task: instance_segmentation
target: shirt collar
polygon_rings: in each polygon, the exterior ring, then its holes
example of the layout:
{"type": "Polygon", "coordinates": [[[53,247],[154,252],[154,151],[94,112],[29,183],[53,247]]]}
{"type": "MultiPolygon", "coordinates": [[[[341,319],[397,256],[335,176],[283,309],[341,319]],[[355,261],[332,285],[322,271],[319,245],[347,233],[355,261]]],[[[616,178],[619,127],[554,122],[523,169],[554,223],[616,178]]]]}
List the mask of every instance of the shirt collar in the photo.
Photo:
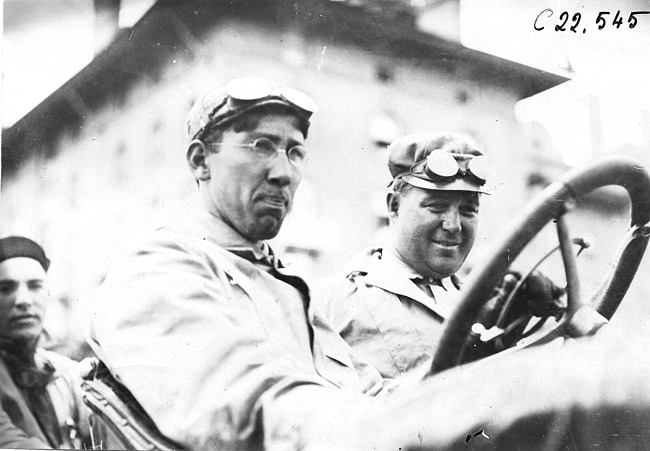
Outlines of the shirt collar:
{"type": "Polygon", "coordinates": [[[227,250],[238,255],[242,255],[247,253],[251,253],[255,260],[260,260],[269,259],[273,258],[273,253],[269,246],[266,242],[261,242],[259,246],[251,244],[249,245],[224,245],[223,247],[227,250]]]}
{"type": "Polygon", "coordinates": [[[385,248],[382,253],[381,258],[382,264],[387,266],[397,273],[410,279],[415,278],[423,278],[416,271],[397,257],[392,249],[389,248],[385,248]]]}
{"type": "Polygon", "coordinates": [[[392,248],[386,247],[383,251],[381,257],[381,265],[387,265],[392,271],[410,279],[418,279],[431,285],[439,285],[448,291],[453,284],[450,277],[442,279],[434,279],[429,277],[425,277],[420,274],[411,267],[399,259],[392,248]]]}

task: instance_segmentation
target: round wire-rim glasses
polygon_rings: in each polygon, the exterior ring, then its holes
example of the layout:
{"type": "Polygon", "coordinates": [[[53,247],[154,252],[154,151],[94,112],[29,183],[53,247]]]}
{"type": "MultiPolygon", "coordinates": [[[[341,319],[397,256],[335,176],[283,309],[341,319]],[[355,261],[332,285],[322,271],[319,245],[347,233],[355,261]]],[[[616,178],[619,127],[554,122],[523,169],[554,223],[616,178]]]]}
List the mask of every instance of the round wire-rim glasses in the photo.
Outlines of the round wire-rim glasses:
{"type": "Polygon", "coordinates": [[[280,153],[285,154],[290,163],[296,167],[302,167],[306,163],[308,156],[308,151],[303,145],[295,145],[287,149],[278,147],[271,139],[264,137],[260,137],[249,143],[240,144],[230,143],[204,143],[210,151],[215,152],[218,147],[224,146],[245,147],[251,150],[259,157],[263,159],[268,159],[280,153]]]}

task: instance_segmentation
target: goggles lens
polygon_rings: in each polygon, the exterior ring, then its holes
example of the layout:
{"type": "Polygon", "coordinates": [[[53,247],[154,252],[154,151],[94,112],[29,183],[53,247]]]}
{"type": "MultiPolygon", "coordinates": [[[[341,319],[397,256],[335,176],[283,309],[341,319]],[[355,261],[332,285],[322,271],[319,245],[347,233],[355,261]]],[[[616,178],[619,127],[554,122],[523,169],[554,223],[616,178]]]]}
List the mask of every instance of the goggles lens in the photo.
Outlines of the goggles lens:
{"type": "Polygon", "coordinates": [[[291,87],[284,87],[279,89],[281,94],[287,101],[313,114],[318,111],[318,107],[315,101],[309,96],[303,92],[291,87]]]}
{"type": "Polygon", "coordinates": [[[446,178],[453,177],[457,174],[460,168],[456,159],[449,153],[439,150],[434,150],[427,158],[427,172],[430,172],[437,176],[446,178]]]}
{"type": "Polygon", "coordinates": [[[495,172],[494,166],[487,156],[477,156],[469,161],[468,166],[468,171],[472,173],[476,178],[484,182],[492,178],[495,172]]]}
{"type": "Polygon", "coordinates": [[[248,77],[231,80],[227,85],[226,90],[229,96],[235,99],[244,101],[257,100],[270,96],[272,92],[272,86],[262,78],[254,77],[248,77]]]}
{"type": "Polygon", "coordinates": [[[291,104],[303,110],[313,114],[317,112],[318,108],[314,100],[306,94],[296,89],[288,87],[277,88],[264,79],[259,77],[248,77],[231,80],[226,88],[226,92],[231,98],[242,101],[249,101],[260,100],[268,97],[277,96],[282,98],[291,104]]]}

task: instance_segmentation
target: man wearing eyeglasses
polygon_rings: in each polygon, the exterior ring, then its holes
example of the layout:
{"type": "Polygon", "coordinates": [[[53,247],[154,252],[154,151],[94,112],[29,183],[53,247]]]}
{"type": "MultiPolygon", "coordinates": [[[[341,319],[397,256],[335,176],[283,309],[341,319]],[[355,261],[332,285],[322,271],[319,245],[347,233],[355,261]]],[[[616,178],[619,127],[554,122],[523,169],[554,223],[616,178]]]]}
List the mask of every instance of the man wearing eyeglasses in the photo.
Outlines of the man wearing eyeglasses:
{"type": "MultiPolygon", "coordinates": [[[[430,364],[443,331],[443,323],[459,300],[461,283],[456,274],[464,263],[475,241],[479,220],[480,195],[491,193],[489,183],[494,177],[494,167],[472,139],[465,135],[454,133],[426,134],[409,134],[388,146],[388,166],[393,179],[386,199],[389,222],[389,239],[383,248],[373,248],[359,253],[346,264],[343,276],[329,277],[316,284],[314,300],[321,304],[327,318],[336,331],[386,378],[394,378],[423,364],[430,364]]],[[[535,273],[527,282],[527,290],[519,296],[530,301],[532,305],[549,305],[549,309],[556,305],[553,300],[561,293],[547,278],[535,273]]],[[[517,274],[506,276],[502,287],[488,303],[479,321],[488,328],[494,325],[498,311],[517,280],[517,274]]],[[[513,313],[522,314],[519,304],[513,313]]],[[[486,346],[474,352],[486,353],[486,346]]]]}
{"type": "Polygon", "coordinates": [[[322,409],[323,420],[334,413],[324,409],[326,398],[343,396],[322,388],[342,388],[360,398],[364,392],[374,394],[382,390],[384,382],[373,368],[353,361],[348,345],[314,313],[305,281],[285,270],[265,240],[275,237],[292,205],[307,155],[305,143],[311,115],[317,110],[314,101],[295,89],[279,88],[259,78],[235,79],[225,87],[201,95],[188,115],[186,160],[198,186],[200,207],[188,220],[156,230],[148,240],[121,259],[109,273],[94,302],[89,342],[116,379],[129,388],[163,433],[186,448],[256,449],[263,443],[295,442],[303,433],[292,428],[322,409]]]}
{"type": "MultiPolygon", "coordinates": [[[[543,398],[531,399],[535,386],[523,388],[516,393],[496,390],[486,398],[477,396],[478,385],[469,372],[444,373],[445,377],[416,382],[424,375],[414,374],[414,380],[402,380],[401,386],[381,378],[374,368],[358,358],[340,336],[331,329],[310,300],[306,282],[284,270],[265,241],[277,233],[290,207],[300,178],[309,119],[316,108],[312,101],[292,90],[280,89],[260,79],[241,79],[199,98],[189,115],[187,161],[197,183],[201,208],[186,221],[161,228],[115,263],[91,306],[90,344],[115,378],[129,390],[160,431],[182,449],[273,450],[299,450],[436,449],[462,444],[466,435],[486,426],[492,440],[522,417],[506,410],[519,395],[528,400],[526,413],[543,416],[548,409],[576,405],[574,397],[564,403],[543,398]],[[458,381],[450,389],[446,376],[458,381]]],[[[574,366],[568,355],[562,355],[550,364],[574,366]]],[[[533,371],[546,369],[547,359],[534,359],[533,371]]],[[[507,372],[501,383],[514,383],[507,372]]],[[[520,365],[516,359],[504,366],[520,365]]],[[[580,362],[588,372],[590,362],[580,362]]]]}

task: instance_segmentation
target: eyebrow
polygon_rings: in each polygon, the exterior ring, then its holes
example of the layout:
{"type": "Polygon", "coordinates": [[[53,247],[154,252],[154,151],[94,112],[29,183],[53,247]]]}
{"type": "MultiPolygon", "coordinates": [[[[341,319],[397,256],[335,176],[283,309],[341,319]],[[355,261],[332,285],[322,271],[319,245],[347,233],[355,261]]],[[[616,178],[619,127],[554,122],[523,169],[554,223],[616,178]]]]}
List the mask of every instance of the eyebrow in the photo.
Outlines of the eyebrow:
{"type": "MultiPolygon", "coordinates": [[[[445,204],[453,201],[450,197],[436,195],[432,195],[426,197],[421,200],[420,205],[424,206],[434,204],[445,204]]],[[[472,195],[473,196],[464,196],[461,200],[460,204],[469,204],[473,205],[480,206],[480,197],[472,195]]]]}
{"type": "MultiPolygon", "coordinates": [[[[0,279],[0,284],[19,284],[20,282],[19,280],[13,279],[0,279]]],[[[28,283],[39,282],[44,283],[45,279],[41,278],[32,278],[34,279],[29,279],[24,282],[28,283]]]]}
{"type": "Polygon", "coordinates": [[[422,198],[421,205],[425,205],[437,203],[449,203],[450,201],[449,199],[445,198],[432,197],[428,197],[423,199],[422,198]]]}
{"type": "MultiPolygon", "coordinates": [[[[279,141],[283,138],[279,135],[272,132],[251,133],[256,139],[260,137],[264,137],[269,139],[273,141],[277,145],[279,141]]],[[[297,145],[305,146],[305,141],[299,141],[291,137],[288,138],[287,149],[297,145]]]]}

